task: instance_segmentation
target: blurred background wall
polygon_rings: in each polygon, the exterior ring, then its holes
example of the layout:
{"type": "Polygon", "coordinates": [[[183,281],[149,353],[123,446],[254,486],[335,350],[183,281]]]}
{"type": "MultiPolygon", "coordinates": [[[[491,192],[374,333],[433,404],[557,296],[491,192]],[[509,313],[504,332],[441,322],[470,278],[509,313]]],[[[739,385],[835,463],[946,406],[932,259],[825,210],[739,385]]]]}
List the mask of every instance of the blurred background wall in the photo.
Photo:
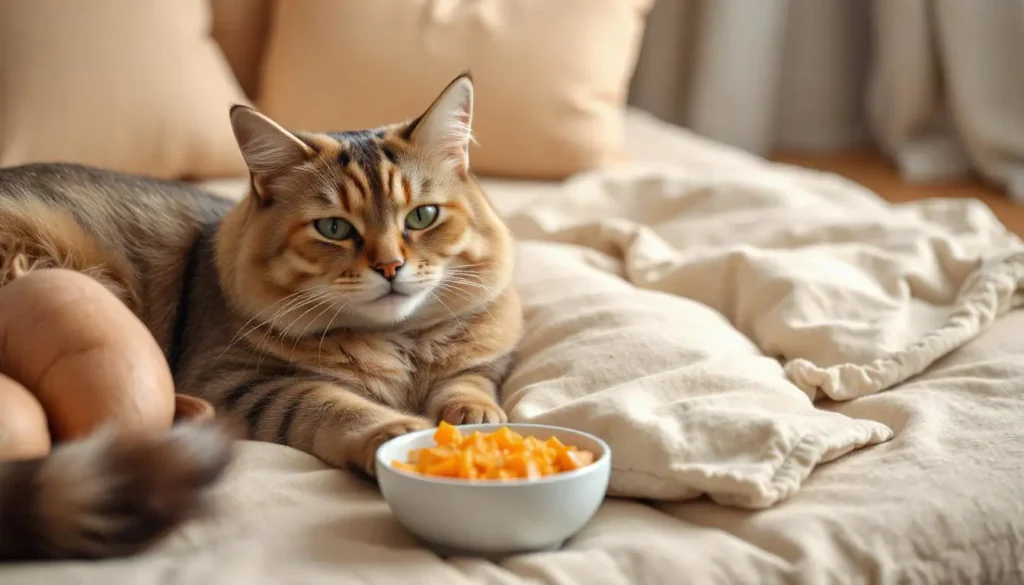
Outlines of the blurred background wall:
{"type": "Polygon", "coordinates": [[[904,180],[915,182],[939,181],[975,173],[1005,189],[1013,198],[1024,201],[1024,0],[657,0],[648,19],[643,48],[631,88],[630,103],[714,139],[765,155],[777,150],[828,151],[868,145],[879,149],[894,162],[904,180]]]}

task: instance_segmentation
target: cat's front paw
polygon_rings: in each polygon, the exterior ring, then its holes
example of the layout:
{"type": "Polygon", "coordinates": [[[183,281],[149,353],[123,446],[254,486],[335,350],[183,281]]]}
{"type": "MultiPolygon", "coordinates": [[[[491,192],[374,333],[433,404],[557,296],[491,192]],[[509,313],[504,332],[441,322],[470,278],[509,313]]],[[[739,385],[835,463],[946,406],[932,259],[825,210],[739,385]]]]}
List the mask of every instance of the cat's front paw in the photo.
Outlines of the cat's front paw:
{"type": "Polygon", "coordinates": [[[417,417],[405,417],[385,422],[371,429],[361,441],[356,460],[361,471],[374,478],[376,474],[376,466],[375,462],[377,450],[382,444],[391,439],[412,432],[434,427],[427,419],[417,417]]]}
{"type": "Polygon", "coordinates": [[[440,419],[453,425],[466,424],[493,423],[505,423],[509,419],[501,407],[489,400],[475,400],[462,398],[445,406],[440,415],[440,419]]]}

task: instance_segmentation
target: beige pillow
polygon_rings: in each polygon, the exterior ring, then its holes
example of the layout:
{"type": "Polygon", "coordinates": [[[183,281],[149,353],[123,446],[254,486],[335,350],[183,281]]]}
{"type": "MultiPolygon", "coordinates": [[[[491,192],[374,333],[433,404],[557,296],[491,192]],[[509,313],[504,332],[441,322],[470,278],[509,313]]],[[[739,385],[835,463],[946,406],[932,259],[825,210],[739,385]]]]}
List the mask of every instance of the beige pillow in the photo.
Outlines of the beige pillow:
{"type": "Polygon", "coordinates": [[[476,173],[524,178],[557,179],[614,161],[621,155],[625,101],[651,0],[485,0],[438,2],[423,0],[276,0],[264,64],[258,103],[262,111],[290,129],[330,131],[368,127],[415,117],[460,71],[471,70],[475,83],[474,129],[478,144],[471,151],[471,164],[476,173]]]}
{"type": "Polygon", "coordinates": [[[213,24],[211,34],[221,49],[241,87],[250,98],[255,98],[258,89],[261,63],[269,25],[271,4],[269,0],[211,0],[213,24]]]}
{"type": "Polygon", "coordinates": [[[165,178],[203,178],[245,174],[245,168],[231,132],[228,113],[230,103],[246,101],[217,46],[210,37],[210,8],[207,0],[0,0],[0,166],[43,161],[75,162],[165,178]]]}

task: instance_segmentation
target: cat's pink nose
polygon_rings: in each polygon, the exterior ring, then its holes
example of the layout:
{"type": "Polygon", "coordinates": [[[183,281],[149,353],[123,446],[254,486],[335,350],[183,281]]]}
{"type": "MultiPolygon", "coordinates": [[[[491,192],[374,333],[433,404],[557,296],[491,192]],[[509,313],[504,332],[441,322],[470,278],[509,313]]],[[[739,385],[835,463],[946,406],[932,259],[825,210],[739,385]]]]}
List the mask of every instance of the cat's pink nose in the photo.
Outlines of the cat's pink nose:
{"type": "Polygon", "coordinates": [[[398,272],[404,265],[404,261],[400,260],[393,260],[395,261],[377,262],[372,265],[371,268],[380,274],[386,279],[391,280],[395,278],[398,272]]]}

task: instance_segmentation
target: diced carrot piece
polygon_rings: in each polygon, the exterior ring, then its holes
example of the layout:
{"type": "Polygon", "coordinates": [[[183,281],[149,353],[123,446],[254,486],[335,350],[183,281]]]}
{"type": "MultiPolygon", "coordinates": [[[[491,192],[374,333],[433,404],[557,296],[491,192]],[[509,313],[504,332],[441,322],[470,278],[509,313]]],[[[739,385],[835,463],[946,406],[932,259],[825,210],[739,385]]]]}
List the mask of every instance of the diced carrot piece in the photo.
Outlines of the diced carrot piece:
{"type": "Polygon", "coordinates": [[[442,420],[435,432],[433,437],[436,444],[440,446],[461,445],[463,438],[458,428],[442,420]]]}
{"type": "Polygon", "coordinates": [[[595,458],[593,453],[589,451],[585,450],[579,450],[578,452],[574,453],[574,455],[579,463],[579,467],[584,467],[593,463],[595,458]]]}
{"type": "Polygon", "coordinates": [[[578,451],[567,451],[559,459],[562,468],[568,471],[578,469],[587,466],[593,462],[593,454],[584,450],[578,451]]]}
{"type": "Polygon", "coordinates": [[[394,460],[392,462],[392,466],[397,469],[402,471],[414,473],[418,473],[419,469],[414,465],[400,461],[394,460]]]}
{"type": "Polygon", "coordinates": [[[502,462],[502,458],[498,455],[487,453],[480,453],[478,454],[474,454],[474,465],[480,470],[487,472],[500,468],[500,463],[502,462]]]}
{"type": "Polygon", "coordinates": [[[474,467],[474,461],[473,452],[469,450],[461,451],[460,458],[459,473],[461,477],[470,477],[471,473],[474,477],[476,475],[476,471],[474,467]]]}
{"type": "Polygon", "coordinates": [[[464,438],[461,443],[461,447],[464,449],[470,448],[482,451],[486,449],[485,441],[482,434],[478,431],[473,431],[470,435],[464,438]]]}
{"type": "Polygon", "coordinates": [[[418,464],[424,467],[428,467],[455,456],[455,451],[446,447],[423,448],[418,455],[418,464]]]}
{"type": "Polygon", "coordinates": [[[542,444],[536,437],[530,436],[525,439],[525,443],[526,449],[530,451],[534,451],[538,450],[542,448],[542,444]]]}
{"type": "Polygon", "coordinates": [[[424,472],[428,475],[447,477],[458,477],[459,473],[459,466],[457,460],[453,458],[450,458],[427,467],[424,472]]]}
{"type": "Polygon", "coordinates": [[[521,436],[511,430],[507,427],[502,427],[493,433],[493,435],[495,444],[500,448],[510,450],[515,449],[522,445],[523,441],[521,436]]]}
{"type": "Polygon", "coordinates": [[[526,460],[523,454],[515,453],[506,458],[506,463],[505,468],[515,473],[519,476],[524,477],[526,476],[526,460]]]}
{"type": "Polygon", "coordinates": [[[545,446],[554,450],[557,452],[560,452],[566,449],[565,445],[556,437],[552,436],[545,441],[545,446]]]}
{"type": "Polygon", "coordinates": [[[543,440],[533,436],[523,436],[506,426],[490,433],[475,431],[464,437],[458,428],[442,421],[434,434],[435,446],[409,451],[406,461],[394,461],[395,469],[435,476],[466,479],[503,480],[522,478],[535,479],[581,468],[594,462],[594,454],[572,445],[566,445],[554,436],[543,440]]]}

